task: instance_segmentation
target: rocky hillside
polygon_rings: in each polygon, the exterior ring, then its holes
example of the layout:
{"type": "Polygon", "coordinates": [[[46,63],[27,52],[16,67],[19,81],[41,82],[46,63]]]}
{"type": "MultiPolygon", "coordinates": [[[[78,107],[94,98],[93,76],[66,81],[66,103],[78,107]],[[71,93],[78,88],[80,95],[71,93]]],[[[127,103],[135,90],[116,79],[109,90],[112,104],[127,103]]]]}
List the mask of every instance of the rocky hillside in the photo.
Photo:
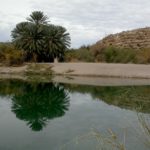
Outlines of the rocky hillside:
{"type": "Polygon", "coordinates": [[[115,63],[127,63],[146,64],[150,64],[150,27],[145,27],[147,28],[142,28],[129,31],[125,31],[120,33],[114,34],[112,34],[106,37],[94,44],[90,46],[83,46],[77,50],[73,50],[65,54],[65,61],[68,62],[96,62],[115,63]]]}
{"type": "Polygon", "coordinates": [[[94,45],[93,46],[98,48],[102,48],[110,46],[121,48],[138,49],[145,49],[150,48],[150,27],[145,27],[147,28],[143,28],[129,31],[125,31],[120,33],[114,34],[112,36],[112,34],[106,37],[100,41],[98,42],[94,45]]]}

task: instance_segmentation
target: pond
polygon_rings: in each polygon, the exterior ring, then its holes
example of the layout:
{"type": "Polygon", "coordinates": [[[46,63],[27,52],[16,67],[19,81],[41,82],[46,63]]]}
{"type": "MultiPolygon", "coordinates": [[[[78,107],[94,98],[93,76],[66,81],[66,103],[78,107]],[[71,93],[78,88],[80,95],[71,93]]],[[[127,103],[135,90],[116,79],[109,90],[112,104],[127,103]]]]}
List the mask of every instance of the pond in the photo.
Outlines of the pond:
{"type": "Polygon", "coordinates": [[[64,84],[49,82],[40,82],[6,79],[8,80],[0,80],[0,150],[57,150],[61,149],[70,150],[113,150],[150,150],[150,86],[94,86],[74,84],[64,84]]]}

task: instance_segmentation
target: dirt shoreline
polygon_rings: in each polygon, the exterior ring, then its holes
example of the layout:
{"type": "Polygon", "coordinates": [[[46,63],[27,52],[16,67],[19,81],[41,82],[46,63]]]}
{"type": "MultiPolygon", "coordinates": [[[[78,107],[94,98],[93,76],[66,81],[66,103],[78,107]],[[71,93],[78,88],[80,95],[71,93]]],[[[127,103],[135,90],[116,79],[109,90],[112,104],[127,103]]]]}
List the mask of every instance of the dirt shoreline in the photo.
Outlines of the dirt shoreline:
{"type": "Polygon", "coordinates": [[[102,77],[95,77],[71,76],[58,76],[60,75],[52,76],[47,76],[35,75],[29,76],[21,74],[0,74],[0,80],[20,80],[30,82],[43,82],[47,83],[52,82],[56,83],[69,84],[82,85],[99,86],[149,86],[150,84],[150,79],[146,79],[128,78],[120,78],[102,77]]]}
{"type": "MultiPolygon", "coordinates": [[[[32,70],[32,72],[36,71],[36,74],[40,74],[45,68],[45,74],[48,70],[48,68],[51,68],[54,74],[57,75],[77,76],[82,76],[101,77],[111,77],[130,78],[141,78],[150,79],[150,65],[146,65],[130,64],[116,64],[98,63],[36,63],[31,65],[36,65],[36,70],[32,70]]],[[[26,64],[20,67],[7,67],[1,66],[0,69],[0,74],[24,74],[27,72],[28,68],[31,64],[29,63],[26,64]]]]}

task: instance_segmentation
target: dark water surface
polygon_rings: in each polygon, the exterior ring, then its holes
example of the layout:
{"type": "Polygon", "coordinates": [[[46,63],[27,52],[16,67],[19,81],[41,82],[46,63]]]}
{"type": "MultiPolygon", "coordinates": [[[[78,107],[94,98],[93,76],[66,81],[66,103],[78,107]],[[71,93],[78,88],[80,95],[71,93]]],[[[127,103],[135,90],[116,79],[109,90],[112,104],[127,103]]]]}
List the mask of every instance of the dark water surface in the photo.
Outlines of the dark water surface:
{"type": "Polygon", "coordinates": [[[70,150],[94,150],[98,149],[111,150],[123,150],[123,148],[127,150],[150,150],[150,86],[132,86],[120,87],[89,86],[70,84],[48,83],[29,82],[18,80],[0,80],[0,150],[57,150],[61,149],[70,150]]]}

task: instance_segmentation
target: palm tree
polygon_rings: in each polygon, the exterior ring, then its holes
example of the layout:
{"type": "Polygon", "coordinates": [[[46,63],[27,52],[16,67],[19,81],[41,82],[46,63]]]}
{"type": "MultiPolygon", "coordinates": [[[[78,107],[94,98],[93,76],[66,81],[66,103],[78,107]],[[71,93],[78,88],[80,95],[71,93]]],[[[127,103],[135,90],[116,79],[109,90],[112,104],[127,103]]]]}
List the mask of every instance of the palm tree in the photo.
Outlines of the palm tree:
{"type": "Polygon", "coordinates": [[[45,53],[48,57],[57,58],[62,58],[64,55],[65,50],[70,46],[70,38],[69,33],[67,33],[65,28],[60,26],[51,25],[50,24],[46,30],[45,29],[46,33],[46,36],[45,37],[47,45],[46,43],[45,47],[46,53],[45,53]]]}
{"type": "Polygon", "coordinates": [[[17,48],[25,50],[28,53],[34,56],[37,56],[39,60],[43,59],[45,61],[50,61],[50,59],[54,59],[56,57],[60,58],[63,57],[64,53],[64,52],[70,45],[70,37],[68,32],[67,34],[67,30],[64,27],[52,25],[53,24],[48,24],[48,17],[43,14],[43,12],[38,11],[34,11],[27,19],[27,22],[22,22],[16,25],[16,28],[13,30],[11,36],[12,34],[13,41],[15,45],[17,48]]]}
{"type": "Polygon", "coordinates": [[[22,48],[25,50],[28,50],[30,52],[36,52],[42,45],[44,43],[43,38],[44,34],[43,33],[42,27],[38,27],[38,29],[35,27],[37,26],[26,22],[22,22],[24,23],[19,23],[16,27],[12,32],[12,35],[14,39],[14,43],[15,43],[17,47],[22,48]]]}
{"type": "Polygon", "coordinates": [[[30,13],[30,17],[27,17],[27,21],[28,21],[37,25],[42,24],[48,24],[49,20],[48,22],[48,17],[46,15],[45,16],[43,12],[39,11],[34,11],[34,13],[33,11],[31,15],[30,13]]]}

